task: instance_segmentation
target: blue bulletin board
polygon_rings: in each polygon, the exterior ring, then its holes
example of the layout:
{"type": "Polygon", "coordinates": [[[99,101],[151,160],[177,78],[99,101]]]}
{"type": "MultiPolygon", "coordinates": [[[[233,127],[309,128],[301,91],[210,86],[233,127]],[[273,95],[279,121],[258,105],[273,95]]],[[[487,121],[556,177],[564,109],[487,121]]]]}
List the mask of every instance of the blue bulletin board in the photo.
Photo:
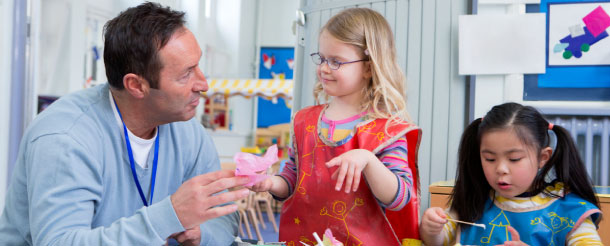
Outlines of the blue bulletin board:
{"type": "MultiPolygon", "coordinates": [[[[294,48],[262,47],[260,54],[259,79],[271,79],[275,78],[292,79],[293,77],[294,53],[294,48]]],[[[258,97],[257,127],[267,127],[271,125],[286,123],[290,123],[291,114],[291,110],[283,98],[278,98],[271,100],[266,99],[262,97],[258,97]]]]}
{"type": "Polygon", "coordinates": [[[526,12],[537,12],[546,13],[547,26],[546,35],[546,73],[537,75],[524,75],[524,100],[588,101],[610,101],[610,38],[606,29],[610,26],[610,0],[590,0],[586,1],[568,0],[541,0],[539,4],[526,4],[526,12]]]}

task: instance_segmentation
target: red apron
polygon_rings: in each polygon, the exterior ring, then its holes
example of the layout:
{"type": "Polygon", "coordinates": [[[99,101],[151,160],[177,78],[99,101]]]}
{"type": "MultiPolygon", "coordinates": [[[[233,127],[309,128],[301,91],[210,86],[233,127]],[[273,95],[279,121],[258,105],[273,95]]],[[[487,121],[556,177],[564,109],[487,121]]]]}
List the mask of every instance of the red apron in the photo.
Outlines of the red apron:
{"type": "Polygon", "coordinates": [[[397,237],[365,180],[363,175],[357,191],[347,194],[342,190],[337,192],[334,188],[336,181],[331,179],[331,175],[338,167],[326,168],[325,163],[335,157],[347,151],[354,149],[366,149],[376,153],[410,131],[419,131],[418,127],[407,123],[395,124],[389,127],[386,134],[385,127],[386,119],[378,119],[359,126],[356,134],[346,143],[340,146],[328,146],[333,144],[323,139],[319,132],[319,124],[322,111],[325,106],[319,105],[306,108],[298,112],[294,119],[294,138],[297,169],[297,180],[293,194],[282,205],[279,240],[286,242],[288,246],[302,245],[299,240],[313,246],[315,242],[312,232],[316,232],[321,238],[325,228],[330,228],[336,238],[347,246],[356,245],[400,245],[397,237]]]}

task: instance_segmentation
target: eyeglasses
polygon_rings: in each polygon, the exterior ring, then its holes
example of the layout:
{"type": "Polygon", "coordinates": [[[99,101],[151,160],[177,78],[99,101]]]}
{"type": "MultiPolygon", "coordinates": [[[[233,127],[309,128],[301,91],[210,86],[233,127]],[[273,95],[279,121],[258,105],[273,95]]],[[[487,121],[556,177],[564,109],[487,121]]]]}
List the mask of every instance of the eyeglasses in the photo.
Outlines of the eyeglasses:
{"type": "Polygon", "coordinates": [[[368,61],[368,58],[359,60],[345,62],[341,62],[337,60],[334,58],[330,58],[328,59],[323,57],[318,53],[312,53],[310,55],[314,64],[319,65],[320,65],[325,62],[326,62],[330,69],[334,70],[338,70],[339,69],[341,65],[364,61],[368,61]]]}

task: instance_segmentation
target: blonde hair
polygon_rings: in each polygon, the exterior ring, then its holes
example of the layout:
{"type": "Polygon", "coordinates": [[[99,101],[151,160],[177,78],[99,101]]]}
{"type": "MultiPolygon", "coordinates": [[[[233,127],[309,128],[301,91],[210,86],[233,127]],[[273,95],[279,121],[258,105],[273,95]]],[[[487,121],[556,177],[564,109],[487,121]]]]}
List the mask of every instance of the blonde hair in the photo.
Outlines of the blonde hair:
{"type": "MultiPolygon", "coordinates": [[[[365,50],[367,51],[372,73],[372,77],[369,84],[362,91],[363,99],[361,104],[362,110],[370,110],[369,116],[373,118],[389,118],[389,122],[411,121],[406,108],[406,99],[405,90],[406,79],[397,62],[393,35],[390,26],[384,17],[376,11],[366,8],[350,8],[342,11],[329,19],[319,32],[326,31],[335,38],[347,44],[351,44],[360,49],[362,55],[366,56],[365,50]]],[[[328,101],[328,96],[323,90],[322,84],[317,80],[314,89],[314,97],[319,105],[320,97],[328,101]]]]}

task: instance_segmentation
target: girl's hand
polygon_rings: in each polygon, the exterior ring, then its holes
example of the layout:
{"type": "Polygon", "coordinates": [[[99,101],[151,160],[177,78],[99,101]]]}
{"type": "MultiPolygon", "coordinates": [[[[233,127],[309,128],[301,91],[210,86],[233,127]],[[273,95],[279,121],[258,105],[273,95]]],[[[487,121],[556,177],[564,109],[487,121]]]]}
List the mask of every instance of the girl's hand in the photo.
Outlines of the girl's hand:
{"type": "Polygon", "coordinates": [[[245,187],[252,191],[257,192],[266,192],[272,189],[273,183],[271,177],[268,178],[259,182],[255,184],[251,187],[245,187]]]}
{"type": "Polygon", "coordinates": [[[339,191],[343,185],[345,180],[345,192],[349,194],[350,190],[357,191],[360,181],[362,172],[372,158],[377,158],[370,151],[362,149],[355,149],[346,152],[330,160],[326,165],[329,168],[335,166],[339,167],[331,176],[332,180],[337,179],[335,190],[339,191]]]}
{"type": "Polygon", "coordinates": [[[511,226],[508,226],[507,228],[511,235],[512,239],[512,241],[507,241],[502,245],[507,246],[526,246],[528,245],[521,241],[520,242],[520,237],[518,232],[511,226]]]}
{"type": "Polygon", "coordinates": [[[442,208],[438,207],[431,207],[425,211],[422,218],[420,231],[429,235],[436,235],[440,234],[444,226],[448,221],[445,213],[442,208]]]}
{"type": "Polygon", "coordinates": [[[444,226],[448,221],[446,220],[447,216],[441,207],[431,207],[424,212],[420,226],[420,235],[425,245],[443,245],[444,238],[441,234],[444,226]]]}

